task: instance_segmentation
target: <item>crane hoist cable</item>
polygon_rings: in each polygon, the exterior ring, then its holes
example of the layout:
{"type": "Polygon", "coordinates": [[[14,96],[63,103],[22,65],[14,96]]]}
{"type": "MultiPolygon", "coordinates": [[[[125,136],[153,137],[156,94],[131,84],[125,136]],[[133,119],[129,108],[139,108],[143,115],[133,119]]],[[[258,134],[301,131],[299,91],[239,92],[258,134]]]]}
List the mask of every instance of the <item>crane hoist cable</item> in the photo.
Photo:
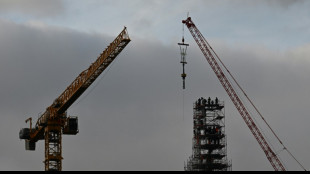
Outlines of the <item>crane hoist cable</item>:
{"type": "Polygon", "coordinates": [[[92,92],[100,83],[108,73],[115,62],[114,60],[107,69],[103,73],[101,77],[101,78],[98,79],[97,83],[93,85],[93,86],[85,95],[81,97],[81,99],[77,101],[77,102],[72,105],[71,109],[74,108],[81,102],[91,93],[92,93],[92,92]]]}
{"type": "Polygon", "coordinates": [[[240,85],[232,74],[228,69],[227,67],[220,58],[217,54],[213,49],[211,46],[210,47],[212,51],[216,56],[216,57],[220,62],[221,64],[227,72],[238,87],[242,92],[243,94],[250,103],[251,105],[255,110],[272,133],[276,138],[281,145],[282,145],[283,149],[283,150],[287,151],[292,158],[298,163],[303,170],[307,171],[304,167],[296,158],[287,148],[280,139],[279,137],[271,127],[270,125],[258,109],[253,102],[249,97],[242,87],[240,85]]]}

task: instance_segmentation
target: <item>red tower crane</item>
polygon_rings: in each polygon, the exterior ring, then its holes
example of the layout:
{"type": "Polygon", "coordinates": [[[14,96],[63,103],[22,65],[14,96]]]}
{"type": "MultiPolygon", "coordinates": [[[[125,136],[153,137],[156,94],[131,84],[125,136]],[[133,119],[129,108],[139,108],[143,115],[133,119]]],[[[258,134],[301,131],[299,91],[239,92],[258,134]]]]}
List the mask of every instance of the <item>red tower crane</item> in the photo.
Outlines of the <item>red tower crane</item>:
{"type": "Polygon", "coordinates": [[[242,102],[228,79],[225,75],[219,64],[215,58],[219,58],[207,41],[203,36],[191,19],[191,17],[186,18],[188,19],[182,21],[188,28],[191,34],[205,57],[222,85],[232,101],[248,127],[261,147],[272,166],[276,171],[286,171],[283,165],[278,157],[273,151],[261,132],[253,120],[251,116],[246,108],[242,102]]]}

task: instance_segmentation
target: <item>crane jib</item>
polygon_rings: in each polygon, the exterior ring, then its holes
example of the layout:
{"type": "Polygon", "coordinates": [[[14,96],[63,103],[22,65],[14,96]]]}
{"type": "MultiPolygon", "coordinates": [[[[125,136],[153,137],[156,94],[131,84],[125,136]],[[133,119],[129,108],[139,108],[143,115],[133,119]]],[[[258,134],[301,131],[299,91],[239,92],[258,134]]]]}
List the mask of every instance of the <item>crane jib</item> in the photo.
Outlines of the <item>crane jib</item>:
{"type": "Polygon", "coordinates": [[[38,141],[38,136],[43,129],[45,124],[46,124],[48,119],[54,119],[60,116],[65,113],[68,108],[80,97],[83,93],[97,78],[113,61],[117,56],[127,45],[131,41],[128,34],[126,26],[122,31],[116,38],[101,54],[94,63],[91,64],[88,69],[80,73],[80,74],[66,89],[58,98],[56,98],[52,105],[48,107],[44,113],[38,119],[36,124],[37,130],[32,133],[31,138],[38,141]]]}

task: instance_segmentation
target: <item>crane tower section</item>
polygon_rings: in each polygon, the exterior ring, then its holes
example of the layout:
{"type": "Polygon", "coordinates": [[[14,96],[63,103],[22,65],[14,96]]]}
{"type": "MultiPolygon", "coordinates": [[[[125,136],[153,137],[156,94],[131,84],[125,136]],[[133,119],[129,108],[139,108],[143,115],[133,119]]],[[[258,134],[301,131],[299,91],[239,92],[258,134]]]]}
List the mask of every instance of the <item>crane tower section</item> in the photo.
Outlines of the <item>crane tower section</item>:
{"type": "Polygon", "coordinates": [[[210,97],[207,100],[203,98],[199,98],[194,104],[193,109],[193,133],[192,150],[192,154],[187,162],[185,166],[185,171],[227,171],[231,170],[231,165],[227,159],[227,147],[225,129],[225,121],[224,102],[218,100],[218,98],[212,101],[210,97]]]}

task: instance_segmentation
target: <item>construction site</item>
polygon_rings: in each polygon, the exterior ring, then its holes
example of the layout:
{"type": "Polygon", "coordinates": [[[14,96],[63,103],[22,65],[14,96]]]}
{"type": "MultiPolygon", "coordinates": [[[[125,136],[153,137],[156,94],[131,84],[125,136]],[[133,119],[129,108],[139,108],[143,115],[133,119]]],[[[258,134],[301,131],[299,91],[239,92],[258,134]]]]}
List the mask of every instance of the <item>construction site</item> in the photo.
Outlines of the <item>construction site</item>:
{"type": "Polygon", "coordinates": [[[12,1],[0,1],[0,116],[0,171],[199,171],[309,171],[310,142],[307,137],[309,133],[310,73],[310,22],[310,1],[300,0],[264,0],[256,1],[232,0],[204,1],[168,0],[134,0],[130,1],[112,0],[73,1],[69,0],[16,0],[12,1]]]}
{"type": "MultiPolygon", "coordinates": [[[[63,147],[62,143],[63,135],[77,135],[79,132],[78,117],[68,115],[67,111],[70,107],[93,83],[110,65],[116,58],[126,47],[131,41],[126,26],[120,33],[110,44],[87,69],[81,72],[78,76],[53,102],[39,118],[35,120],[31,117],[25,120],[30,126],[26,128],[22,128],[19,133],[19,138],[25,140],[25,150],[30,151],[35,151],[37,142],[43,139],[44,143],[44,165],[46,171],[61,171],[63,167],[62,163],[63,159],[63,147]],[[34,125],[31,123],[35,121],[34,125]]],[[[227,154],[228,147],[225,120],[225,102],[216,97],[212,99],[208,95],[200,98],[193,102],[192,129],[192,154],[186,159],[184,159],[184,171],[232,171],[232,164],[233,160],[227,154]]],[[[182,79],[182,90],[187,90],[186,81],[187,75],[185,69],[187,62],[187,52],[190,45],[185,42],[184,35],[184,26],[186,26],[195,41],[227,94],[251,133],[253,135],[270,164],[275,171],[283,171],[287,170],[279,157],[265,138],[264,134],[251,115],[240,96],[242,94],[262,119],[264,124],[270,129],[273,135],[283,148],[300,166],[303,170],[307,170],[302,165],[283,143],[251,100],[219,57],[198,29],[190,17],[182,21],[183,31],[182,42],[178,43],[180,50],[182,69],[181,77],[182,79]],[[240,90],[242,93],[237,94],[236,90],[240,90]]]]}

